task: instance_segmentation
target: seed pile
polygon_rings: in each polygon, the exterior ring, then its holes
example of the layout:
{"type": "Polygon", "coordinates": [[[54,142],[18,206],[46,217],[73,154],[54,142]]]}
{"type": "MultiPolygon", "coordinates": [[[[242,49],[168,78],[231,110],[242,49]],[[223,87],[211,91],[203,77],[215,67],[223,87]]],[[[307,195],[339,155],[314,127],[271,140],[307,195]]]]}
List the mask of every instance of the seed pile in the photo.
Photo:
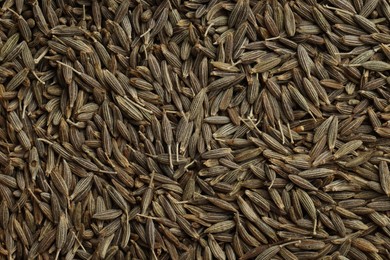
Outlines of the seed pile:
{"type": "Polygon", "coordinates": [[[0,125],[0,259],[220,259],[390,259],[390,176],[388,163],[390,159],[390,3],[386,0],[307,0],[281,1],[155,0],[3,0],[0,12],[0,125]]]}

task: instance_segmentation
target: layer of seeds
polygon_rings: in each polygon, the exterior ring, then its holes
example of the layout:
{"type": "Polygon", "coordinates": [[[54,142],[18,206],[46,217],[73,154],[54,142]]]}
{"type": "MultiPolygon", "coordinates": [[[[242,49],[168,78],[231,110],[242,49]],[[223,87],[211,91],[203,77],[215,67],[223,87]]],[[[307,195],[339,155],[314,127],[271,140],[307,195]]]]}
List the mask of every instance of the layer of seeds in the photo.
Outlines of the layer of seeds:
{"type": "Polygon", "coordinates": [[[390,90],[390,3],[386,0],[225,0],[1,0],[0,5],[0,168],[0,259],[230,259],[287,259],[390,259],[390,90]]]}

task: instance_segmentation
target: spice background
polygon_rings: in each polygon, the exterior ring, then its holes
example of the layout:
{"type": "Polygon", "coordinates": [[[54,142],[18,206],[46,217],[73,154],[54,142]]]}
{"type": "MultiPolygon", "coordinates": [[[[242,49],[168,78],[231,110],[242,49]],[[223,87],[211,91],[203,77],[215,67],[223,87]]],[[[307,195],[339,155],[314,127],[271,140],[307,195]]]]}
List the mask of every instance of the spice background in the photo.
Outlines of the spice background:
{"type": "Polygon", "coordinates": [[[390,259],[390,52],[390,2],[386,0],[185,0],[0,0],[0,259],[172,259],[265,260],[270,259],[301,260],[390,259]]]}

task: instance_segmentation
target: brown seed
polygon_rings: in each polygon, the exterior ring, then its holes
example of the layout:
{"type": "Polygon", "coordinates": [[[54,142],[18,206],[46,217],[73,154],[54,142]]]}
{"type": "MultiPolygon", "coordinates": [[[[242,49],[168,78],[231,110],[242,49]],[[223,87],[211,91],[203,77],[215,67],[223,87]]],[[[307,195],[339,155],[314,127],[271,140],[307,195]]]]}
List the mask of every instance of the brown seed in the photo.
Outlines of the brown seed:
{"type": "Polygon", "coordinates": [[[356,141],[351,141],[342,145],[337,151],[334,155],[334,158],[339,158],[349,153],[354,151],[359,148],[362,144],[363,142],[359,140],[354,140],[356,141]]]}

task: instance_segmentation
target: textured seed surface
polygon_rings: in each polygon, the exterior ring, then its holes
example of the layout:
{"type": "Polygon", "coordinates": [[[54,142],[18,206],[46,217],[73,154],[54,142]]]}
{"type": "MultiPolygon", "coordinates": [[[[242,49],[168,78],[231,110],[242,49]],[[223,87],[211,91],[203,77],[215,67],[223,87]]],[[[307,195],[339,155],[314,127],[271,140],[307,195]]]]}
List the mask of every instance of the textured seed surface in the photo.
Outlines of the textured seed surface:
{"type": "Polygon", "coordinates": [[[389,259],[390,175],[389,171],[390,145],[390,3],[386,0],[273,1],[229,0],[138,1],[124,0],[76,0],[38,1],[0,0],[0,178],[0,255],[5,259],[303,259],[389,259]]]}

